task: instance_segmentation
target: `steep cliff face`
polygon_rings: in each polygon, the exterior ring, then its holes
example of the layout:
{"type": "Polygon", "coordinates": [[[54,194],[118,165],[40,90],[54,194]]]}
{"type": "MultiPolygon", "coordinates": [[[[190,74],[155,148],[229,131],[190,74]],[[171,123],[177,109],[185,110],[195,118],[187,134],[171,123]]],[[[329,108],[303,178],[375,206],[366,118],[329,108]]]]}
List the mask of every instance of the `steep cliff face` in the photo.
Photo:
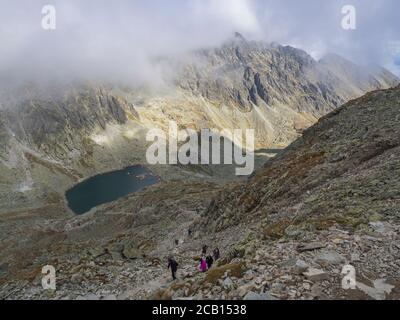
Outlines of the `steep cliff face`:
{"type": "Polygon", "coordinates": [[[376,67],[359,66],[339,56],[331,54],[320,61],[316,61],[304,51],[288,46],[284,46],[254,42],[248,42],[242,38],[232,41],[217,49],[207,50],[196,53],[197,62],[186,67],[184,74],[178,82],[181,88],[215,102],[248,111],[255,107],[270,107],[285,105],[297,112],[307,112],[317,117],[325,114],[349,99],[357,97],[368,91],[392,87],[398,83],[398,79],[386,70],[376,67]]]}
{"type": "Polygon", "coordinates": [[[376,217],[399,222],[400,196],[400,186],[398,177],[400,173],[400,132],[399,128],[400,86],[393,89],[373,92],[361,98],[349,102],[323,118],[314,126],[305,131],[304,135],[288,147],[282,154],[271,160],[246,183],[235,185],[221,192],[206,212],[203,223],[206,228],[216,231],[247,221],[264,221],[270,226],[263,231],[272,233],[271,225],[275,225],[276,236],[283,236],[286,228],[293,225],[300,229],[327,228],[337,223],[346,227],[355,228],[359,225],[367,224],[376,217]]]}
{"type": "MultiPolygon", "coordinates": [[[[76,90],[67,90],[62,93],[42,95],[38,93],[22,95],[12,102],[8,101],[2,104],[0,126],[0,147],[2,151],[0,155],[0,199],[2,206],[2,211],[31,205],[35,206],[49,202],[62,201],[62,196],[67,187],[83,177],[108,168],[115,168],[123,164],[114,160],[113,153],[121,147],[124,140],[124,132],[113,133],[112,128],[131,124],[138,120],[138,115],[133,106],[123,99],[113,95],[105,89],[83,88],[76,90]],[[106,148],[97,139],[109,139],[108,144],[112,144],[115,134],[115,151],[112,147],[106,148]],[[95,135],[101,133],[99,137],[95,135]]],[[[129,158],[125,155],[121,155],[120,159],[129,158]]],[[[131,161],[135,156],[129,155],[131,161]]]]}
{"type": "Polygon", "coordinates": [[[105,89],[98,89],[91,88],[65,92],[63,96],[47,96],[43,97],[37,96],[22,99],[2,112],[2,118],[6,121],[9,131],[15,139],[35,148],[39,152],[43,152],[47,155],[64,160],[68,153],[78,149],[83,142],[82,137],[88,136],[98,129],[106,129],[106,124],[125,124],[129,118],[137,119],[138,115],[133,106],[122,99],[111,94],[105,89]]]}
{"type": "Polygon", "coordinates": [[[242,37],[237,37],[219,48],[199,51],[191,55],[176,80],[178,90],[169,96],[156,99],[148,99],[143,110],[143,119],[152,122],[164,124],[164,120],[175,119],[199,129],[204,126],[220,128],[254,128],[256,133],[256,143],[258,147],[282,147],[293,141],[306,128],[313,124],[321,117],[345,102],[372,90],[389,88],[395,86],[399,80],[389,72],[382,69],[358,66],[340,57],[331,55],[320,61],[316,61],[304,51],[287,46],[247,41],[242,37]]]}

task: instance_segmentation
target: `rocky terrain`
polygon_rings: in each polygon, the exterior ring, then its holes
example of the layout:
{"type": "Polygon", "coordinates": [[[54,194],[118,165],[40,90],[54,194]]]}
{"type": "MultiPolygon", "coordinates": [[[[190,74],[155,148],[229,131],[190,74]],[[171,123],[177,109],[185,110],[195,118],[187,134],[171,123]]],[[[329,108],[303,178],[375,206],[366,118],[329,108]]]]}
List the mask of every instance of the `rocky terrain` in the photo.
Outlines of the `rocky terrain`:
{"type": "Polygon", "coordinates": [[[5,299],[246,299],[254,300],[287,299],[400,299],[400,220],[399,216],[400,204],[400,132],[399,128],[400,86],[392,89],[375,91],[345,104],[322,118],[299,138],[246,181],[234,181],[224,185],[203,181],[166,180],[141,192],[102,206],[83,216],[68,216],[64,202],[55,202],[30,210],[18,210],[0,215],[0,298],[5,299]],[[220,248],[222,257],[211,270],[203,274],[196,270],[202,244],[220,248]],[[46,291],[41,288],[41,267],[48,264],[55,265],[57,272],[57,291],[46,291]],[[341,269],[348,263],[355,268],[357,284],[355,290],[343,290],[341,269]],[[179,263],[178,280],[172,283],[165,259],[172,254],[179,263]],[[195,232],[191,238],[186,234],[189,226],[195,232]]]}
{"type": "MultiPolygon", "coordinates": [[[[43,88],[34,84],[28,84],[16,91],[0,92],[0,214],[23,210],[37,209],[50,204],[63,205],[65,191],[81,180],[96,174],[138,164],[146,164],[145,152],[149,144],[145,142],[146,131],[153,128],[167,129],[170,120],[177,122],[179,126],[199,130],[203,128],[226,129],[254,129],[256,149],[282,149],[301,135],[302,131],[316,122],[319,118],[350,99],[358,97],[371,90],[389,88],[398,83],[398,79],[383,68],[358,66],[338,56],[331,55],[320,61],[315,60],[305,52],[288,46],[248,41],[238,34],[219,48],[211,48],[193,52],[178,61],[164,58],[163,63],[172,65],[175,72],[174,77],[167,77],[162,86],[155,88],[133,88],[92,83],[77,84],[59,87],[43,88]]],[[[236,179],[232,166],[213,168],[196,167],[184,170],[175,166],[156,166],[151,169],[164,180],[177,179],[223,183],[236,179]]],[[[257,153],[256,167],[260,167],[274,152],[257,153]]]]}

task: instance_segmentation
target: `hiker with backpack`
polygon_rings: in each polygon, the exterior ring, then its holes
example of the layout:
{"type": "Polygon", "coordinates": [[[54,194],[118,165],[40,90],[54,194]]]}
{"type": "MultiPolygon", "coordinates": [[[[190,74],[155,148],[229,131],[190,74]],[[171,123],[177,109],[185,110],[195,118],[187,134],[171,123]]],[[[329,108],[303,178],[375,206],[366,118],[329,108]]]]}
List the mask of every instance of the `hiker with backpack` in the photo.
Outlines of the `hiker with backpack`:
{"type": "Polygon", "coordinates": [[[176,280],[176,274],[178,266],[178,263],[176,262],[174,258],[170,257],[168,260],[168,269],[172,269],[171,270],[173,280],[176,280]]]}
{"type": "Polygon", "coordinates": [[[214,249],[213,252],[214,260],[217,261],[220,257],[220,252],[218,247],[214,249]]]}
{"type": "Polygon", "coordinates": [[[208,255],[206,258],[207,269],[208,268],[209,270],[212,266],[214,261],[211,255],[208,255]]]}

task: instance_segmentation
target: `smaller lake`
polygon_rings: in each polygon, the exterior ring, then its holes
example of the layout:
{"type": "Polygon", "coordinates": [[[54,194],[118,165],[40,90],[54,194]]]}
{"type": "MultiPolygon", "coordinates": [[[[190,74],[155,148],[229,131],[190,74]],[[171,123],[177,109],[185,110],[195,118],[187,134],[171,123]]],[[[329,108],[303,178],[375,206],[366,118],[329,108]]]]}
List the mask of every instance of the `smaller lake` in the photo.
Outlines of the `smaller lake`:
{"type": "Polygon", "coordinates": [[[131,166],[122,170],[114,171],[98,175],[88,179],[78,184],[66,192],[66,196],[68,203],[68,205],[75,214],[83,214],[95,207],[99,205],[111,202],[159,182],[159,178],[155,176],[152,172],[142,166],[131,166]]]}

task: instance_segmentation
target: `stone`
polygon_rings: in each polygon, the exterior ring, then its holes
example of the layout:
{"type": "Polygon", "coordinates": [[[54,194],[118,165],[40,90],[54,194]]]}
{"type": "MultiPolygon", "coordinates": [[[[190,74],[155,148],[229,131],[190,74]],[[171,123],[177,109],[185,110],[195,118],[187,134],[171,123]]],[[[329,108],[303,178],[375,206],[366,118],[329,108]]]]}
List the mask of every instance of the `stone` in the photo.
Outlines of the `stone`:
{"type": "Polygon", "coordinates": [[[299,252],[303,252],[316,250],[318,249],[325,248],[326,246],[325,244],[318,242],[311,242],[311,243],[300,245],[299,245],[297,249],[299,252]]]}
{"type": "Polygon", "coordinates": [[[244,280],[248,281],[254,279],[254,272],[251,270],[250,270],[246,272],[243,278],[244,280]]]}
{"type": "Polygon", "coordinates": [[[370,287],[358,281],[357,284],[357,288],[359,289],[372,298],[376,300],[384,300],[386,299],[386,295],[391,293],[395,286],[392,285],[387,283],[385,279],[378,279],[374,281],[373,282],[373,287],[370,287]]]}
{"type": "Polygon", "coordinates": [[[361,261],[360,256],[360,254],[356,253],[352,253],[351,256],[351,261],[353,262],[357,262],[361,261]]]}
{"type": "Polygon", "coordinates": [[[323,251],[317,254],[316,254],[314,259],[318,264],[323,265],[337,265],[345,263],[345,258],[336,252],[331,250],[323,251]]]}
{"type": "Polygon", "coordinates": [[[336,238],[332,240],[333,243],[337,245],[340,245],[344,243],[344,240],[339,238],[336,238]]]}
{"type": "Polygon", "coordinates": [[[300,259],[298,259],[293,267],[293,272],[300,275],[307,271],[307,270],[309,267],[309,265],[304,261],[300,259]]]}
{"type": "Polygon", "coordinates": [[[310,283],[306,282],[303,283],[303,288],[308,291],[312,288],[311,287],[310,283]]]}
{"type": "Polygon", "coordinates": [[[243,299],[243,300],[250,301],[257,301],[261,300],[265,301],[272,300],[277,300],[273,296],[268,293],[263,293],[259,294],[252,291],[251,291],[247,293],[243,299]]]}
{"type": "Polygon", "coordinates": [[[319,269],[313,268],[309,268],[307,272],[303,273],[304,276],[309,280],[314,282],[317,281],[321,281],[329,279],[329,275],[324,271],[319,269]]]}
{"type": "Polygon", "coordinates": [[[390,226],[388,224],[381,222],[377,221],[379,222],[370,222],[369,225],[373,228],[375,232],[382,234],[388,233],[392,230],[390,230],[390,226]]]}
{"type": "Polygon", "coordinates": [[[232,282],[231,278],[227,277],[223,282],[223,287],[227,290],[232,289],[234,285],[233,280],[232,282]]]}
{"type": "Polygon", "coordinates": [[[272,291],[276,293],[279,293],[283,291],[285,287],[282,283],[273,283],[271,287],[272,287],[272,291]]]}
{"type": "Polygon", "coordinates": [[[317,284],[314,284],[311,288],[311,296],[315,297],[319,297],[323,295],[323,290],[321,286],[317,284]]]}
{"type": "Polygon", "coordinates": [[[242,298],[250,291],[255,290],[255,286],[252,284],[246,284],[246,285],[239,287],[234,291],[236,291],[235,293],[242,298]]]}
{"type": "Polygon", "coordinates": [[[97,258],[105,254],[106,253],[104,248],[102,247],[94,247],[96,248],[92,248],[88,250],[89,254],[95,258],[97,258]]]}
{"type": "Polygon", "coordinates": [[[119,261],[124,259],[123,256],[121,252],[112,251],[111,253],[110,251],[110,254],[113,260],[119,261]]]}

